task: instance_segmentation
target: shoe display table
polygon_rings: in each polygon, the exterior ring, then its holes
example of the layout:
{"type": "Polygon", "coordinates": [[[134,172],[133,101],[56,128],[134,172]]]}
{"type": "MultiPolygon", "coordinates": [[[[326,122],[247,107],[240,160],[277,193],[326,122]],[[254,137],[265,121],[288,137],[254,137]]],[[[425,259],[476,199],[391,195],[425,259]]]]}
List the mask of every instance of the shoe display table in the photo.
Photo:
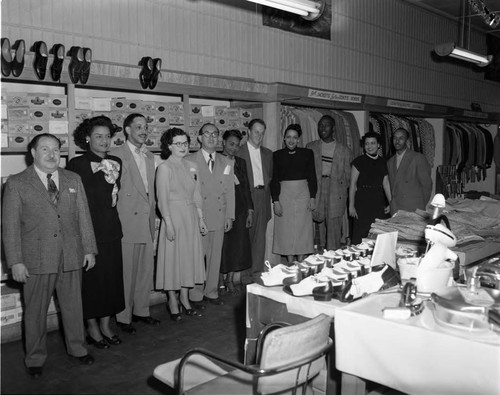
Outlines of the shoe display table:
{"type": "MultiPolygon", "coordinates": [[[[334,299],[327,302],[314,300],[313,296],[296,297],[288,294],[283,291],[283,286],[267,287],[254,283],[247,285],[246,328],[245,355],[245,364],[251,364],[255,362],[256,346],[256,341],[260,331],[268,324],[274,322],[285,322],[291,324],[297,324],[317,316],[322,313],[326,314],[333,318],[337,310],[342,306],[346,306],[347,304],[334,299]]],[[[330,373],[327,381],[326,394],[336,394],[336,387],[340,382],[340,375],[330,369],[330,373]]],[[[330,356],[330,366],[334,368],[334,350],[330,356]]],[[[332,322],[330,336],[334,340],[334,328],[332,322]]]]}
{"type": "Polygon", "coordinates": [[[434,320],[430,302],[425,302],[426,306],[422,313],[407,320],[391,320],[383,318],[382,309],[386,307],[396,307],[400,299],[400,293],[375,294],[337,310],[335,316],[335,330],[336,368],[342,372],[342,394],[365,394],[365,379],[370,380],[409,394],[435,395],[464,394],[500,394],[500,335],[491,331],[473,332],[460,329],[448,329],[437,325],[434,320]]]}

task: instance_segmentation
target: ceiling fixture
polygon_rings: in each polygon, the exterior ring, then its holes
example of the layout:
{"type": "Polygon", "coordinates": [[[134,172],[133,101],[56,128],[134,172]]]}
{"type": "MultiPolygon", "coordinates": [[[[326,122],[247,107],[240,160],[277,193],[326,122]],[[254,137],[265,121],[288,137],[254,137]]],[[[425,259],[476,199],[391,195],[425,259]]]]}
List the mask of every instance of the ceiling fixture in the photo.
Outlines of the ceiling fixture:
{"type": "Polygon", "coordinates": [[[474,12],[478,14],[475,15],[481,16],[483,19],[490,27],[495,28],[500,25],[500,14],[496,12],[490,11],[483,0],[468,0],[471,7],[474,12]]]}
{"type": "Polygon", "coordinates": [[[323,0],[318,1],[304,0],[246,0],[248,1],[260,4],[269,7],[296,14],[302,16],[304,19],[312,21],[318,19],[321,15],[324,9],[325,5],[325,1],[323,0]]]}
{"type": "MultiPolygon", "coordinates": [[[[435,53],[440,56],[448,56],[473,63],[481,67],[487,66],[492,61],[493,55],[483,55],[470,51],[467,44],[467,49],[464,48],[465,36],[465,20],[468,20],[469,38],[470,36],[470,28],[471,24],[469,19],[466,18],[466,1],[462,0],[462,8],[460,20],[461,21],[459,26],[461,39],[460,40],[460,46],[458,46],[453,42],[449,42],[435,45],[434,50],[435,53]]],[[[486,15],[491,15],[495,18],[500,18],[499,16],[488,11],[488,10],[484,4],[483,0],[468,0],[469,7],[473,9],[475,12],[479,12],[480,9],[489,14],[486,15]]]]}
{"type": "Polygon", "coordinates": [[[474,63],[481,67],[487,66],[492,60],[492,55],[487,56],[478,54],[462,48],[456,46],[455,43],[445,43],[436,45],[434,51],[440,56],[449,56],[474,63]]]}

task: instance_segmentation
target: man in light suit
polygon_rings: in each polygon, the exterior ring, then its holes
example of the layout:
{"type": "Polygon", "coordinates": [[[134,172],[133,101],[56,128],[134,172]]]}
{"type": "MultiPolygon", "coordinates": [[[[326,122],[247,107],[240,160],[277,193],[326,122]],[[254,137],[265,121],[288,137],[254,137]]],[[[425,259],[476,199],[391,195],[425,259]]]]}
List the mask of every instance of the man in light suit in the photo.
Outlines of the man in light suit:
{"type": "Polygon", "coordinates": [[[316,198],[317,206],[313,213],[313,219],[320,224],[320,238],[322,246],[326,244],[326,248],[335,250],[340,248],[343,218],[347,207],[348,189],[350,181],[351,164],[353,157],[351,150],[335,140],[335,119],[325,114],[318,123],[318,132],[320,139],[307,144],[306,147],[312,150],[314,154],[317,180],[318,184],[318,192],[316,198]]]}
{"type": "Polygon", "coordinates": [[[42,369],[47,357],[46,338],[47,313],[52,293],[56,290],[62,317],[67,352],[83,364],[90,365],[95,361],[84,346],[85,336],[83,321],[81,291],[82,267],[89,271],[95,264],[95,256],[97,249],[92,222],[83,185],[79,176],[72,172],[59,168],[60,156],[60,140],[49,134],[39,134],[33,140],[28,147],[35,163],[21,173],[11,176],[6,183],[3,201],[3,238],[5,255],[14,280],[23,284],[24,302],[25,345],[26,351],[25,364],[30,375],[36,378],[42,374],[42,369]]]}
{"type": "Polygon", "coordinates": [[[154,155],[146,149],[145,143],[148,137],[148,127],[145,117],[137,113],[128,115],[124,122],[123,129],[127,139],[125,144],[112,150],[111,154],[119,157],[122,161],[121,187],[118,194],[117,208],[122,227],[123,235],[122,242],[125,309],[116,316],[118,327],[127,333],[134,334],[137,330],[132,326],[131,321],[143,323],[154,326],[159,325],[160,321],[150,316],[149,305],[150,292],[153,288],[154,255],[153,246],[153,241],[155,233],[155,193],[154,189],[155,163],[154,155]]]}
{"type": "Polygon", "coordinates": [[[390,205],[392,215],[401,209],[402,210],[413,212],[418,208],[424,210],[430,198],[432,187],[431,170],[429,164],[423,155],[407,148],[407,141],[409,137],[409,133],[404,129],[397,129],[394,133],[392,139],[396,154],[388,160],[387,166],[392,197],[390,205]]]}
{"type": "Polygon", "coordinates": [[[214,124],[206,123],[200,129],[198,138],[202,148],[197,152],[186,156],[187,160],[196,163],[199,170],[200,190],[203,202],[202,209],[208,233],[202,237],[206,266],[206,279],[205,286],[197,285],[189,291],[189,297],[194,307],[204,309],[203,299],[218,306],[224,304],[218,293],[218,285],[224,233],[231,229],[235,216],[234,169],[228,160],[222,155],[216,152],[219,130],[214,124]]]}
{"type": "Polygon", "coordinates": [[[271,201],[270,184],[273,172],[273,155],[272,151],[262,146],[263,139],[266,129],[266,125],[264,121],[260,119],[252,119],[249,124],[248,140],[246,144],[242,145],[236,155],[245,159],[252,200],[254,205],[254,213],[253,224],[249,231],[252,255],[252,267],[250,273],[242,273],[242,283],[250,283],[264,271],[264,267],[266,244],[266,233],[267,225],[271,217],[271,201]]]}

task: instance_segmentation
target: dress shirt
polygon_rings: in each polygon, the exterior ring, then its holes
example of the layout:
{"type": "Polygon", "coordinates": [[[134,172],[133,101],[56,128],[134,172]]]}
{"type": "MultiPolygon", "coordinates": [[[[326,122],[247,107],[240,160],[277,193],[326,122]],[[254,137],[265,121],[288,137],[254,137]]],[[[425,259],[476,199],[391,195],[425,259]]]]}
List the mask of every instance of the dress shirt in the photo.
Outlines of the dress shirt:
{"type": "Polygon", "coordinates": [[[397,153],[396,154],[396,168],[398,169],[405,153],[406,152],[406,148],[401,154],[397,153]]]}
{"type": "MultiPolygon", "coordinates": [[[[47,190],[48,190],[48,188],[47,173],[46,173],[41,170],[35,165],[34,164],[34,168],[37,174],[41,180],[47,190]]],[[[57,171],[53,172],[51,177],[59,191],[59,182],[58,171],[56,170],[57,171]]]]}
{"type": "Polygon", "coordinates": [[[137,150],[138,148],[127,140],[127,143],[131,151],[135,161],[137,165],[147,193],[149,193],[148,189],[148,185],[146,165],[146,156],[144,150],[146,150],[145,145],[138,149],[141,151],[138,154],[137,150]]]}
{"type": "Polygon", "coordinates": [[[247,142],[250,157],[253,175],[253,186],[255,187],[260,186],[264,186],[264,180],[262,166],[262,162],[260,148],[256,148],[251,144],[247,142]]]}
{"type": "MultiPolygon", "coordinates": [[[[208,167],[208,163],[210,158],[209,157],[210,153],[209,153],[203,149],[201,149],[201,151],[204,157],[205,162],[207,163],[207,167],[208,167]]],[[[214,169],[215,167],[215,162],[216,152],[214,151],[215,152],[211,153],[213,161],[214,161],[214,169]]]]}

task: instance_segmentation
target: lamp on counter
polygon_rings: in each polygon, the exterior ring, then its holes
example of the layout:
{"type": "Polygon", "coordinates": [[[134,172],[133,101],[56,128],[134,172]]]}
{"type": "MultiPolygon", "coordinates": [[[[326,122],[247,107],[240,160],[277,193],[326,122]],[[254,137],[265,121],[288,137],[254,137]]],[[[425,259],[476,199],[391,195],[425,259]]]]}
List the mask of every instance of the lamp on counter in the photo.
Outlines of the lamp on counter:
{"type": "Polygon", "coordinates": [[[434,51],[437,55],[442,56],[448,56],[473,63],[481,67],[485,67],[490,63],[492,59],[492,55],[484,55],[478,54],[468,50],[456,46],[455,43],[446,43],[442,44],[435,45],[434,51]]]}
{"type": "Polygon", "coordinates": [[[296,14],[302,16],[304,19],[312,21],[320,17],[325,7],[325,0],[310,1],[312,0],[246,0],[248,1],[263,5],[269,7],[296,14]]]}

